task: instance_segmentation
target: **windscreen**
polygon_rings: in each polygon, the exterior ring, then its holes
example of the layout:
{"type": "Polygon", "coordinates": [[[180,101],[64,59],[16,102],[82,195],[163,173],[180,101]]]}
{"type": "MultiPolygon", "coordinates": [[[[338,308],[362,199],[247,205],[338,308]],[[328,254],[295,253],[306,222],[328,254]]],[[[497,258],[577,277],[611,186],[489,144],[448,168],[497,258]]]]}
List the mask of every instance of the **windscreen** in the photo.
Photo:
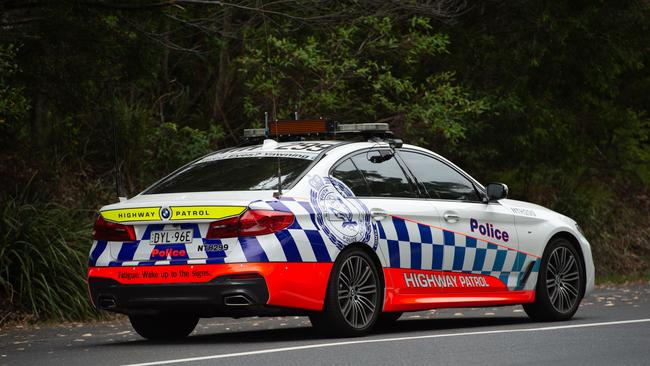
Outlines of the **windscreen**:
{"type": "Polygon", "coordinates": [[[280,165],[282,184],[283,188],[290,187],[313,160],[297,158],[261,156],[263,157],[246,157],[221,159],[217,158],[206,158],[186,167],[157,183],[145,191],[144,194],[222,191],[271,190],[278,190],[278,161],[280,165]]]}

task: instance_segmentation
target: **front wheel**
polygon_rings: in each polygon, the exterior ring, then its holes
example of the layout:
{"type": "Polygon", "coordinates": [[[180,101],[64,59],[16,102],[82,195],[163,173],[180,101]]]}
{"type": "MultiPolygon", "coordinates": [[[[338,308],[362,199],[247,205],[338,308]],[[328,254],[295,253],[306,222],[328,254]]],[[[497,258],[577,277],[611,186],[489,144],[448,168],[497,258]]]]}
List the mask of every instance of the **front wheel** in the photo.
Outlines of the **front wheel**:
{"type": "Polygon", "coordinates": [[[580,256],[572,244],[564,238],[557,238],[550,242],[544,253],[537,281],[535,302],[530,304],[524,304],[524,310],[532,319],[540,321],[551,321],[568,320],[574,315],[584,294],[585,277],[580,256]]]}
{"type": "Polygon", "coordinates": [[[161,313],[153,315],[147,315],[135,314],[129,315],[130,322],[137,333],[146,339],[155,340],[174,340],[183,338],[189,335],[194,329],[199,320],[198,316],[181,315],[169,313],[161,313]]]}
{"type": "Polygon", "coordinates": [[[382,304],[381,281],[377,268],[368,254],[362,250],[355,248],[341,254],[337,260],[332,270],[328,285],[323,312],[310,315],[310,319],[313,325],[323,331],[334,334],[350,336],[357,336],[365,334],[372,328],[380,313],[382,304]]]}

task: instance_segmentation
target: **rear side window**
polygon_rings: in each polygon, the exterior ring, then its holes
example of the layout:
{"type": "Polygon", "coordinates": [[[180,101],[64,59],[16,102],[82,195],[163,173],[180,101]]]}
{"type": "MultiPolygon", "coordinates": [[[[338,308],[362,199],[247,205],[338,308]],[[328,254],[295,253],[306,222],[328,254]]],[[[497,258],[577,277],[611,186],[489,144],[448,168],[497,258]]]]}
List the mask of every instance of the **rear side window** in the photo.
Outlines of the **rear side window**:
{"type": "Polygon", "coordinates": [[[146,190],[144,194],[222,191],[269,190],[278,189],[278,159],[280,163],[282,178],[282,187],[290,187],[300,175],[305,171],[312,161],[308,159],[267,157],[247,157],[202,161],[189,165],[146,190]]]}
{"type": "Polygon", "coordinates": [[[333,170],[332,175],[341,180],[349,186],[357,196],[388,197],[416,197],[412,187],[404,172],[394,157],[386,154],[382,155],[379,151],[369,151],[369,152],[356,155],[342,163],[333,170]],[[356,167],[358,173],[352,172],[352,167],[356,167]]]}
{"type": "Polygon", "coordinates": [[[425,187],[431,198],[454,200],[473,201],[481,201],[473,185],[469,180],[452,168],[440,161],[432,157],[418,153],[406,151],[401,151],[400,156],[421,185],[425,187]]]}
{"type": "Polygon", "coordinates": [[[371,196],[371,194],[363,176],[349,158],[338,165],[332,172],[332,176],[344,182],[352,191],[357,196],[371,196]]]}

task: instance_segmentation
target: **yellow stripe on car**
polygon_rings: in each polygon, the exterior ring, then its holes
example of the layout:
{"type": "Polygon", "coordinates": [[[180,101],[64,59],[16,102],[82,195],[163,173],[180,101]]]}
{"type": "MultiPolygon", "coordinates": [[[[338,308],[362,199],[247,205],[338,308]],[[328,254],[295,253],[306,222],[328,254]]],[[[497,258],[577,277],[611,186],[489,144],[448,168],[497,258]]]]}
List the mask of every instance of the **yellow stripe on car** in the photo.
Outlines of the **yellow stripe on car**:
{"type": "Polygon", "coordinates": [[[172,206],[171,209],[172,213],[171,220],[205,219],[220,219],[241,214],[246,208],[245,206],[175,206],[177,207],[172,206]]]}
{"type": "MultiPolygon", "coordinates": [[[[168,220],[175,221],[182,220],[205,219],[220,219],[240,215],[246,208],[246,206],[170,206],[171,215],[168,220]]],[[[153,221],[162,221],[163,219],[160,214],[161,206],[157,207],[136,208],[122,209],[118,209],[103,211],[100,213],[104,219],[115,222],[153,221]]]]}
{"type": "Polygon", "coordinates": [[[103,211],[100,213],[103,218],[110,221],[117,222],[144,221],[156,221],[161,220],[160,213],[160,207],[146,207],[144,208],[139,208],[119,209],[103,211]]]}

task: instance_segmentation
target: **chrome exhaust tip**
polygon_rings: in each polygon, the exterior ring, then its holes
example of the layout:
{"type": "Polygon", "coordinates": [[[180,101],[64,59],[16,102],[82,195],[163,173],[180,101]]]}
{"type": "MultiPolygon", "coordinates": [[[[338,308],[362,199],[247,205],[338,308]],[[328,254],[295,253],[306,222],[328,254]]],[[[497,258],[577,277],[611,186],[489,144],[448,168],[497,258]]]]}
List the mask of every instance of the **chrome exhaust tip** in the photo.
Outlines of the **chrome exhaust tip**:
{"type": "Polygon", "coordinates": [[[98,304],[100,309],[110,310],[111,309],[115,309],[117,306],[116,300],[112,297],[106,296],[100,296],[98,300],[98,304]]]}
{"type": "Polygon", "coordinates": [[[247,297],[243,295],[232,295],[228,296],[224,296],[224,304],[227,306],[245,306],[252,305],[252,301],[247,297]]]}

